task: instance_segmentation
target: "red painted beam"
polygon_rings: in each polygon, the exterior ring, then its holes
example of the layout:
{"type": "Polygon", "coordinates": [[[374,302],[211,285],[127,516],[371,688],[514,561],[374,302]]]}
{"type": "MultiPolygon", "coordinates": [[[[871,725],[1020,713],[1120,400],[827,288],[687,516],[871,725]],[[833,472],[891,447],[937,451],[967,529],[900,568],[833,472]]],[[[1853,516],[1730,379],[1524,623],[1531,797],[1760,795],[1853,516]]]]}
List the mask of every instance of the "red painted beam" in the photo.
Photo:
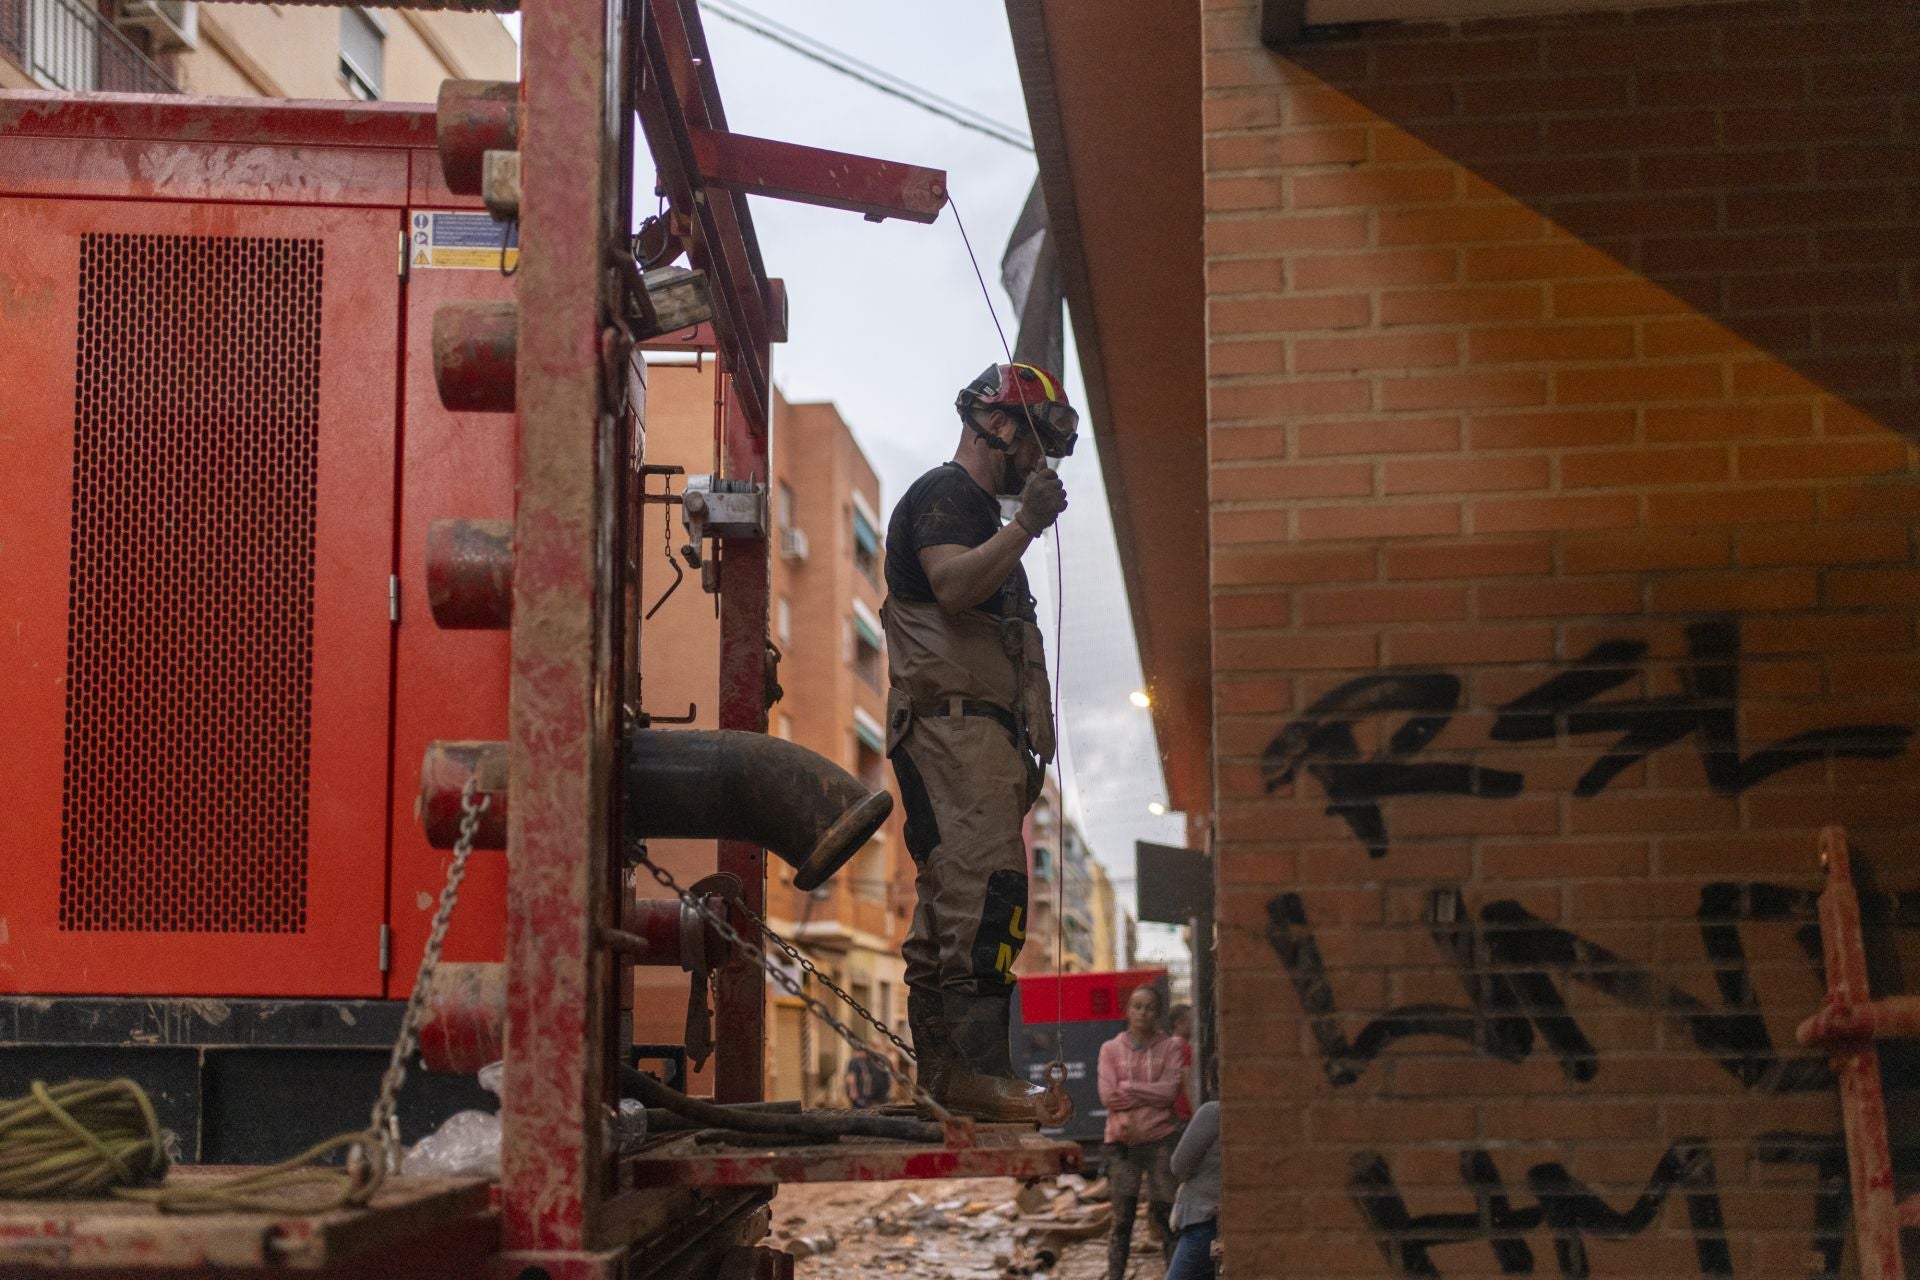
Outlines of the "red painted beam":
{"type": "MultiPolygon", "coordinates": [[[[770,559],[767,541],[728,540],[721,555],[720,728],[767,732],[770,681],[769,662],[770,559]]],[[[766,975],[760,964],[736,953],[716,976],[716,1052],[714,1072],[715,1098],[722,1103],[760,1100],[764,1091],[766,1024],[766,975]]],[[[727,473],[734,477],[757,477],[764,483],[771,474],[767,432],[754,430],[737,396],[729,394],[724,407],[723,440],[727,473]]],[[[765,852],[753,844],[729,841],[720,843],[717,870],[737,876],[743,887],[743,906],[765,918],[765,852]]]]}
{"type": "Polygon", "coordinates": [[[627,238],[629,175],[618,0],[544,0],[526,13],[522,40],[523,260],[516,283],[521,325],[517,365],[518,446],[512,613],[506,957],[507,1040],[500,1203],[505,1276],[535,1265],[554,1280],[610,1274],[600,1242],[602,1205],[610,1189],[601,1118],[615,1095],[609,1077],[616,1057],[613,970],[599,945],[600,929],[616,923],[618,870],[611,849],[614,711],[620,675],[613,637],[615,566],[613,554],[615,391],[619,370],[608,247],[627,238]]]}
{"type": "Polygon", "coordinates": [[[436,116],[432,107],[388,102],[289,101],[116,94],[72,94],[18,90],[0,94],[0,137],[38,136],[98,139],[160,139],[209,143],[244,143],[263,148],[279,145],[424,148],[437,147],[436,116]]]}
{"type": "Polygon", "coordinates": [[[945,171],[711,129],[690,129],[693,157],[702,185],[860,213],[875,221],[891,217],[921,223],[933,223],[946,203],[945,171]]]}
{"type": "MultiPolygon", "coordinates": [[[[381,7],[427,11],[446,10],[480,11],[500,14],[517,12],[521,6],[521,0],[381,0],[381,7]]],[[[280,0],[280,2],[319,7],[341,7],[346,0],[280,0]]],[[[264,3],[268,0],[240,0],[244,3],[264,3]]]]}
{"type": "Polygon", "coordinates": [[[747,421],[764,436],[770,413],[768,285],[745,196],[737,192],[702,189],[691,138],[694,129],[725,130],[725,118],[697,7],[693,0],[636,0],[646,13],[635,25],[635,103],[658,176],[676,211],[694,225],[691,264],[709,274],[717,307],[713,328],[747,421]]]}

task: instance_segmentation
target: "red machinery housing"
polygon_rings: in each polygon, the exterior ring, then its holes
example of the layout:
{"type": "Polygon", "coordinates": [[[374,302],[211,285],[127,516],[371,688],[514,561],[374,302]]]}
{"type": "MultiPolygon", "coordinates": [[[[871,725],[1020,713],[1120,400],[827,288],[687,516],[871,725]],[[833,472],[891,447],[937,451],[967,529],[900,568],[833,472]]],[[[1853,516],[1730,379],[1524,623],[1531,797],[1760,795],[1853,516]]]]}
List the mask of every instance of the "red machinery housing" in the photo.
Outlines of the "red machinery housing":
{"type": "MultiPolygon", "coordinates": [[[[499,223],[443,181],[433,111],[406,106],[7,97],[0,160],[7,422],[0,455],[0,697],[10,721],[0,752],[16,793],[0,822],[12,872],[0,885],[0,991],[34,997],[4,1002],[0,1090],[15,1094],[32,1078],[128,1070],[150,1086],[189,1156],[226,1162],[278,1158],[351,1117],[405,999],[447,863],[413,813],[422,756],[433,738],[507,736],[508,635],[434,625],[425,552],[435,521],[514,516],[513,419],[444,408],[428,356],[434,313],[450,300],[511,298],[499,223]],[[326,1086],[305,1119],[265,1118],[258,1102],[290,1079],[326,1086]]],[[[503,958],[505,859],[487,852],[473,859],[445,955],[453,961],[503,958]]],[[[475,1098],[468,1080],[417,1078],[410,1131],[475,1098]]]]}
{"type": "MultiPolygon", "coordinates": [[[[88,109],[49,101],[0,140],[0,237],[10,248],[0,342],[8,352],[8,431],[0,446],[0,504],[8,553],[0,562],[0,703],[12,712],[0,759],[16,787],[3,824],[15,871],[0,888],[0,990],[40,994],[405,997],[444,870],[411,809],[422,756],[433,738],[506,736],[507,636],[497,631],[440,629],[428,608],[425,545],[436,520],[513,517],[511,418],[444,409],[426,353],[434,312],[449,299],[509,297],[498,223],[441,181],[432,112],[410,107],[210,104],[150,100],[88,109]],[[181,142],[189,120],[213,140],[181,142]]],[[[473,863],[447,952],[450,959],[500,960],[505,864],[496,853],[473,863]]]]}

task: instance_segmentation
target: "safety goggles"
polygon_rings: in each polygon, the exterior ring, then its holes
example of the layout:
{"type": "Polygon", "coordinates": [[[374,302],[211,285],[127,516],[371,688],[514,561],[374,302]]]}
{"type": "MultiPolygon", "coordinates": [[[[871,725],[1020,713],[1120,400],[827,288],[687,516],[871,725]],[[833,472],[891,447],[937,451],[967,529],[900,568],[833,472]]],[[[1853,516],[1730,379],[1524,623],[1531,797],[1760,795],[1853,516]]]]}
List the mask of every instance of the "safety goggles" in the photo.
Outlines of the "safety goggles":
{"type": "Polygon", "coordinates": [[[1077,442],[1078,411],[1069,405],[1054,400],[1035,403],[1030,402],[1020,406],[1026,413],[1047,456],[1063,458],[1071,455],[1077,442]]]}

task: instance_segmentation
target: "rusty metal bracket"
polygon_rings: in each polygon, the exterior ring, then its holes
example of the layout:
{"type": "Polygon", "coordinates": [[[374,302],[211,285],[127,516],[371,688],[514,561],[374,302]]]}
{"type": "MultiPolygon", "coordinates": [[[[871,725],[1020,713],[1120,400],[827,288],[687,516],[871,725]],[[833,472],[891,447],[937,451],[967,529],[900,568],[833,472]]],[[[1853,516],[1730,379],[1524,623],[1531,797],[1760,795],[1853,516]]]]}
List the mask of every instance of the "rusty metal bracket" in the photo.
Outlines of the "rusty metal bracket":
{"type": "Polygon", "coordinates": [[[926,224],[935,221],[947,202],[945,171],[712,129],[690,129],[691,150],[702,185],[864,214],[870,222],[894,218],[926,224]]]}
{"type": "Polygon", "coordinates": [[[1797,1027],[1796,1038],[1803,1046],[1825,1049],[1839,1087],[1853,1201],[1861,1280],[1898,1280],[1905,1274],[1900,1233],[1903,1227],[1920,1226],[1920,1196],[1897,1202],[1885,1099],[1877,1040],[1920,1037],[1920,997],[1871,998],[1859,898],[1853,879],[1846,828],[1828,826],[1818,836],[1818,852],[1827,880],[1819,899],[1819,918],[1828,993],[1819,1010],[1797,1027]]]}

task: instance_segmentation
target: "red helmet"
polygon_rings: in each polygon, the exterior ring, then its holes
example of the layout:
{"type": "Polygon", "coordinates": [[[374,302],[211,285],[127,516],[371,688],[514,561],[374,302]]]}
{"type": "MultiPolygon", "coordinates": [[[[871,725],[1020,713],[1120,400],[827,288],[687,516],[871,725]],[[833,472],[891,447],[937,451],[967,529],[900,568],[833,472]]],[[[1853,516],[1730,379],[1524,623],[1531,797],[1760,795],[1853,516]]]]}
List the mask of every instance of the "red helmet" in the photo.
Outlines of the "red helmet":
{"type": "Polygon", "coordinates": [[[1070,456],[1077,441],[1078,412],[1069,404],[1061,379],[1033,364],[993,364],[960,391],[955,406],[964,421],[973,426],[972,411],[983,408],[1002,408],[1017,420],[1029,423],[1048,457],[1070,456]]]}

